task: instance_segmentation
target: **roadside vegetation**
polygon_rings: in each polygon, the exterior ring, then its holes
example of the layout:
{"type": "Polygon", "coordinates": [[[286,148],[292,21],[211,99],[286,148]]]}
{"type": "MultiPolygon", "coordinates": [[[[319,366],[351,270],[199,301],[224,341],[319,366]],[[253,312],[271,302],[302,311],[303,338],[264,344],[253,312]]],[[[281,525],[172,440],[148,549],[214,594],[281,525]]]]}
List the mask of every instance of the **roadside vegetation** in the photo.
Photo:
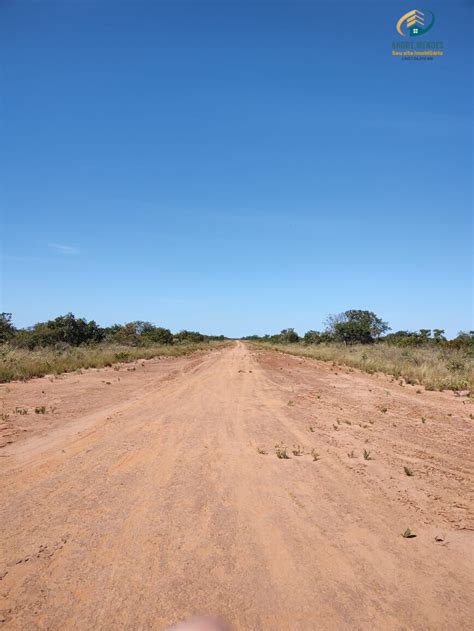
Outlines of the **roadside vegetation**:
{"type": "Polygon", "coordinates": [[[26,379],[48,375],[54,375],[86,368],[100,368],[122,362],[131,362],[141,359],[148,359],[159,356],[179,356],[199,350],[206,350],[226,343],[224,336],[209,336],[193,331],[181,331],[173,335],[169,329],[140,321],[114,325],[110,327],[100,327],[94,322],[68,314],[46,322],[38,323],[28,329],[18,329],[13,326],[11,314],[3,313],[0,317],[0,382],[26,379]]]}
{"type": "Polygon", "coordinates": [[[341,314],[329,316],[324,331],[309,330],[301,338],[293,328],[283,329],[279,334],[260,336],[253,335],[245,338],[260,345],[287,353],[348,366],[370,373],[382,372],[409,384],[419,384],[430,390],[474,390],[474,331],[460,333],[452,340],[447,340],[442,329],[422,329],[418,331],[398,331],[390,334],[388,324],[369,311],[351,310],[341,314]]]}

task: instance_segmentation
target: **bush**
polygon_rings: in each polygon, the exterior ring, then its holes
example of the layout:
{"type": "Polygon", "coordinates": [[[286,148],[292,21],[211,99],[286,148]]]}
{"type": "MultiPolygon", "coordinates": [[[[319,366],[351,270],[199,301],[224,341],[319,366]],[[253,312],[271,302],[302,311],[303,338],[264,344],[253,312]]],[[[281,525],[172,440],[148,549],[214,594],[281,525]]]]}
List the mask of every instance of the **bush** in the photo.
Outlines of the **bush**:
{"type": "Polygon", "coordinates": [[[318,331],[310,330],[311,331],[307,331],[304,335],[303,340],[305,344],[316,344],[321,343],[322,340],[321,335],[318,331]]]}
{"type": "Polygon", "coordinates": [[[52,346],[60,344],[74,346],[79,346],[83,344],[97,343],[103,340],[104,336],[103,330],[93,321],[88,322],[83,318],[77,318],[71,313],[43,323],[37,323],[31,328],[18,331],[12,341],[16,347],[32,349],[39,347],[52,346]]]}
{"type": "Polygon", "coordinates": [[[116,324],[104,330],[106,340],[111,343],[134,346],[156,344],[173,344],[173,336],[170,330],[161,327],[157,327],[150,322],[142,321],[134,321],[122,325],[116,324]]]}
{"type": "Polygon", "coordinates": [[[281,331],[279,338],[280,343],[289,344],[293,343],[297,343],[299,341],[299,337],[297,333],[295,332],[293,328],[289,328],[281,331]]]}
{"type": "Polygon", "coordinates": [[[198,332],[192,331],[182,330],[174,336],[176,341],[180,343],[189,342],[193,342],[198,343],[204,341],[205,336],[198,332]]]}

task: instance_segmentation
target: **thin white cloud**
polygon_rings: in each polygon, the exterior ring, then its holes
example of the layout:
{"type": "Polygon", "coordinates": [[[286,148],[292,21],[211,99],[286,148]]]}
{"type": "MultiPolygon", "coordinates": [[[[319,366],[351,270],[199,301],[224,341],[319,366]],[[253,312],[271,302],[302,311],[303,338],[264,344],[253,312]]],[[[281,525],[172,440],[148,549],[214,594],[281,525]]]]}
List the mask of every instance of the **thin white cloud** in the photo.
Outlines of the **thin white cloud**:
{"type": "Polygon", "coordinates": [[[68,255],[72,255],[79,254],[79,249],[76,247],[71,246],[63,244],[49,243],[51,244],[48,244],[51,249],[60,254],[68,255]]]}

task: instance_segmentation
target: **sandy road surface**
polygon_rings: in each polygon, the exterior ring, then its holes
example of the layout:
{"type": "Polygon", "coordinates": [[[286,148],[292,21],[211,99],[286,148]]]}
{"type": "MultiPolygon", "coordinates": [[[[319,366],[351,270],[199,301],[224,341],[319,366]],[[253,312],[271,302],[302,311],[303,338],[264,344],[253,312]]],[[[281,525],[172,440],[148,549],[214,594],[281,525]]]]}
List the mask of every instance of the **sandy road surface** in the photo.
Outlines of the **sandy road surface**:
{"type": "Polygon", "coordinates": [[[196,611],[220,614],[238,629],[258,630],[369,629],[472,629],[474,581],[472,496],[472,405],[450,393],[419,392],[380,376],[370,376],[272,352],[255,351],[238,342],[220,350],[184,358],[139,362],[134,370],[127,366],[1,386],[4,419],[1,467],[0,629],[159,629],[196,611]],[[290,460],[276,458],[274,445],[281,441],[289,447],[290,460]],[[409,526],[418,537],[404,540],[400,535],[409,526]],[[294,457],[290,450],[299,443],[306,454],[294,457]],[[46,414],[34,414],[34,407],[45,405],[46,414]],[[320,453],[319,461],[311,459],[311,448],[320,453]],[[28,414],[12,413],[17,406],[28,410],[28,414]],[[363,449],[371,451],[371,461],[362,457],[363,449]],[[414,472],[405,476],[404,465],[414,472]]]}

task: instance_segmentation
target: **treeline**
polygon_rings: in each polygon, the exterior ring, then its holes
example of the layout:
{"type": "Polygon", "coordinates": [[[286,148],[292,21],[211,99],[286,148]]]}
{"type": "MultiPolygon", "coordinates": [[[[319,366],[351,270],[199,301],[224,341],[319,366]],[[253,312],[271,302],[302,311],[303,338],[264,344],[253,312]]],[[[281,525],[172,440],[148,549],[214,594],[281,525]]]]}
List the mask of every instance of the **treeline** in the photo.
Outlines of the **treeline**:
{"type": "Polygon", "coordinates": [[[183,330],[173,334],[169,329],[157,326],[149,322],[137,321],[105,327],[101,327],[93,320],[88,321],[84,318],[79,318],[70,313],[45,322],[38,323],[29,328],[17,329],[12,322],[12,313],[0,313],[0,344],[7,343],[12,347],[33,350],[38,348],[70,346],[74,347],[109,343],[130,346],[167,345],[189,343],[200,343],[208,341],[225,339],[224,335],[210,336],[194,331],[183,330]]]}
{"type": "Polygon", "coordinates": [[[261,336],[251,335],[243,339],[254,341],[264,341],[276,344],[295,344],[316,345],[325,343],[366,344],[385,343],[389,345],[403,347],[417,347],[431,345],[440,345],[452,348],[474,348],[474,331],[460,332],[455,339],[447,340],[444,329],[421,329],[417,331],[408,331],[404,330],[388,333],[391,329],[388,324],[371,311],[359,310],[349,310],[342,313],[328,316],[325,323],[326,327],[324,331],[309,330],[301,337],[293,328],[283,329],[280,333],[261,336]]]}

